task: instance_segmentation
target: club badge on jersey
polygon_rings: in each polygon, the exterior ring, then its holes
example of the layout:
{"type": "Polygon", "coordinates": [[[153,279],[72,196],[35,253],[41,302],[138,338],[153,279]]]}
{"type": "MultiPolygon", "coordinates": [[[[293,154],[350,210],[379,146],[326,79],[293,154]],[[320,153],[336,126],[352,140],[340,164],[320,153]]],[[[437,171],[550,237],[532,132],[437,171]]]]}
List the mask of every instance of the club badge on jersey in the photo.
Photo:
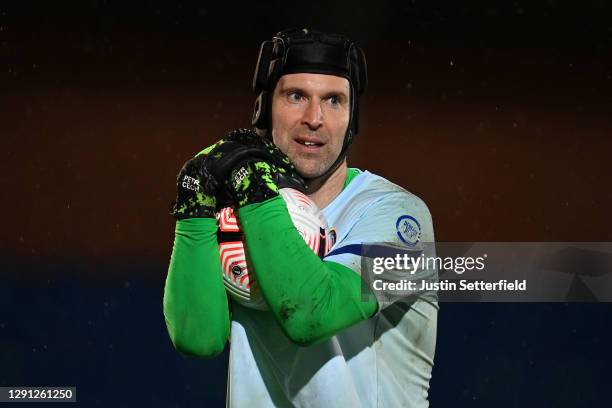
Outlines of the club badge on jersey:
{"type": "MultiPolygon", "coordinates": [[[[268,310],[268,307],[262,295],[256,280],[256,273],[247,263],[243,239],[239,221],[231,207],[225,207],[217,214],[219,226],[217,235],[224,283],[226,290],[233,300],[246,307],[261,310],[268,310]]],[[[324,217],[313,201],[300,191],[290,188],[281,188],[280,193],[287,205],[288,211],[294,225],[310,249],[321,258],[325,256],[333,246],[335,235],[331,233],[324,217]]]]}

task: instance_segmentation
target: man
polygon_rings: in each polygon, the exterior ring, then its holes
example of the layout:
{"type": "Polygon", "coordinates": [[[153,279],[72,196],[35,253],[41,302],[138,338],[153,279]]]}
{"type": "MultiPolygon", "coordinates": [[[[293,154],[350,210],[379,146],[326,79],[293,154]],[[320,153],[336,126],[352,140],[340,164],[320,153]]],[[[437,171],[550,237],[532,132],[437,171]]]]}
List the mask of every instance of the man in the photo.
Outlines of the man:
{"type": "Polygon", "coordinates": [[[346,38],[305,29],[283,31],[262,45],[253,85],[258,94],[253,122],[260,136],[246,130],[236,131],[187,162],[179,175],[177,200],[172,209],[177,221],[175,242],[165,291],[164,311],[170,336],[176,348],[186,354],[210,357],[222,351],[229,336],[231,344],[228,382],[228,406],[296,406],[426,406],[435,346],[437,307],[436,297],[423,295],[408,302],[387,302],[389,293],[367,289],[363,297],[361,245],[375,243],[410,248],[434,240],[431,216],[422,200],[377,175],[347,167],[346,153],[358,129],[358,98],[366,89],[365,59],[361,50],[346,38]],[[228,203],[238,208],[248,255],[270,312],[256,311],[227,300],[223,285],[217,248],[215,211],[228,203]],[[287,185],[300,186],[303,178],[308,196],[319,206],[336,235],[336,242],[328,256],[321,260],[307,247],[292,224],[277,188],[287,185]],[[410,219],[410,235],[404,227],[410,219]]]}

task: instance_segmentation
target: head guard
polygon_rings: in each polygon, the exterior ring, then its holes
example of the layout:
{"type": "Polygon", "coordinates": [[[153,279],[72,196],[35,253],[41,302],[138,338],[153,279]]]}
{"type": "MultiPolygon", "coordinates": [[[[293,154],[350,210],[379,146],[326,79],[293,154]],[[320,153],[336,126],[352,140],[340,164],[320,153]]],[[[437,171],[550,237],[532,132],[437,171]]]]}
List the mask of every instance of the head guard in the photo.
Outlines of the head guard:
{"type": "Polygon", "coordinates": [[[282,75],[294,73],[311,73],[335,75],[346,78],[350,85],[350,117],[341,152],[335,163],[321,176],[327,176],[342,163],[354,138],[358,131],[359,109],[358,99],[367,89],[367,70],[364,52],[350,40],[342,36],[334,34],[326,34],[319,31],[307,29],[289,29],[280,32],[270,41],[264,41],[261,46],[253,80],[253,87],[258,96],[255,103],[252,123],[259,132],[271,137],[271,100],[276,84],[282,75]]]}

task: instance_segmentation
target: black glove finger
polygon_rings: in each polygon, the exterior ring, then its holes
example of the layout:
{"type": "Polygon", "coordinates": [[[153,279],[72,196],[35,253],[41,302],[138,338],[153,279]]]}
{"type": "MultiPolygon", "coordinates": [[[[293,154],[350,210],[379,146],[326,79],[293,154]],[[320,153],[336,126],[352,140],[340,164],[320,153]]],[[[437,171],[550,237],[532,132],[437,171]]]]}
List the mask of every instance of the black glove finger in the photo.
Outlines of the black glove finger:
{"type": "Polygon", "coordinates": [[[239,143],[245,146],[262,146],[265,144],[265,140],[254,131],[250,129],[241,128],[230,132],[225,136],[224,140],[239,143]]]}
{"type": "Polygon", "coordinates": [[[256,153],[258,157],[283,168],[287,171],[294,171],[295,169],[289,158],[269,139],[259,136],[254,130],[241,128],[228,133],[225,140],[229,142],[239,143],[247,147],[255,148],[259,147],[267,150],[269,156],[259,155],[260,151],[256,153]]]}
{"type": "Polygon", "coordinates": [[[292,188],[306,194],[308,190],[304,180],[297,172],[288,172],[284,173],[280,172],[276,172],[274,176],[276,185],[280,188],[292,188]]]}
{"type": "Polygon", "coordinates": [[[223,183],[227,178],[233,169],[244,162],[254,159],[260,159],[275,165],[279,165],[278,161],[278,157],[273,154],[267,149],[262,146],[245,146],[240,145],[234,146],[230,154],[226,154],[218,161],[214,165],[211,171],[212,175],[219,183],[223,183]]]}

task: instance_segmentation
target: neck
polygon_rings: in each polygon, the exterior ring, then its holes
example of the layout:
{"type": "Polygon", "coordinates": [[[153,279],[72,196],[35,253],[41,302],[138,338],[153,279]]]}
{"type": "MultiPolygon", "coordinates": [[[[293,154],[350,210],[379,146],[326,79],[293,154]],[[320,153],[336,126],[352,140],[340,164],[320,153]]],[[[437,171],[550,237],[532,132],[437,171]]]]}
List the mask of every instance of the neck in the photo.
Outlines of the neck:
{"type": "Polygon", "coordinates": [[[307,185],[309,191],[308,195],[310,199],[314,201],[318,208],[322,209],[328,205],[332,200],[340,194],[345,183],[347,172],[347,164],[345,159],[329,176],[322,179],[318,178],[307,181],[307,185]]]}

